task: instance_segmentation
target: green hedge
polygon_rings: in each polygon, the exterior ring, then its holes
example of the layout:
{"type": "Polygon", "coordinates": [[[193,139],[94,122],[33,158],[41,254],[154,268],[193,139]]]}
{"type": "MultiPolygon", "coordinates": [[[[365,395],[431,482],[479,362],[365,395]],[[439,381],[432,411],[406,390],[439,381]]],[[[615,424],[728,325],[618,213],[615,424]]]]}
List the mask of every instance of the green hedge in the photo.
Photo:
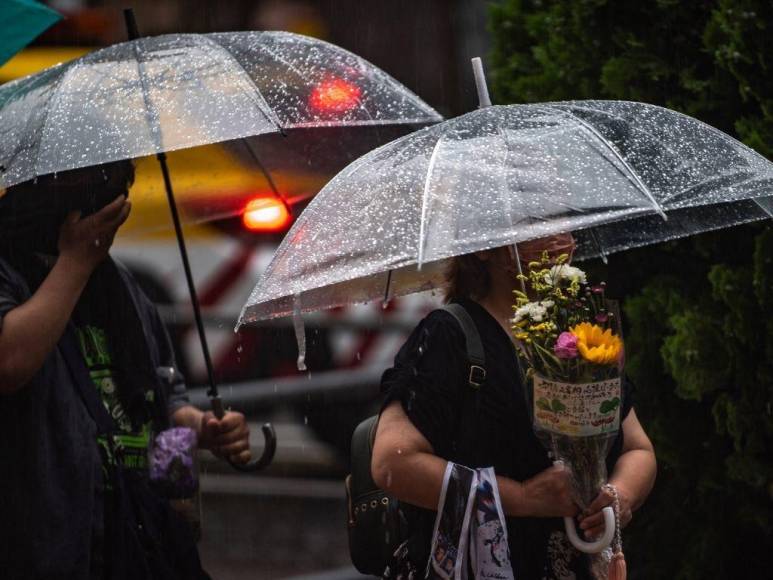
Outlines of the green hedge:
{"type": "MultiPolygon", "coordinates": [[[[655,491],[625,534],[631,578],[726,579],[773,577],[773,271],[773,231],[768,221],[612,256],[607,268],[595,263],[590,269],[608,279],[611,291],[624,298],[628,370],[637,386],[636,409],[656,447],[660,468],[655,491]]],[[[768,0],[645,1],[601,0],[507,0],[489,5],[492,36],[491,75],[495,103],[506,103],[589,98],[630,99],[662,105],[690,114],[738,137],[764,155],[773,157],[773,4],[768,0]]]]}

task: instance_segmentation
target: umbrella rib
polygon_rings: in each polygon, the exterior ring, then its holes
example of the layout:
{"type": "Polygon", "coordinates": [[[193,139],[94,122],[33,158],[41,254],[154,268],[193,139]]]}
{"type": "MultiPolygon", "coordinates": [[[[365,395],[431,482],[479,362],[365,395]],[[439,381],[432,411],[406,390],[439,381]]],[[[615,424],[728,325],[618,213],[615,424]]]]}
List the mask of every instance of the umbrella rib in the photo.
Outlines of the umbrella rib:
{"type": "Polygon", "coordinates": [[[246,147],[251,157],[258,167],[264,176],[275,197],[280,200],[289,212],[292,213],[291,207],[284,195],[280,192],[268,170],[258,156],[251,144],[247,138],[241,138],[246,147]]]}
{"type": "Polygon", "coordinates": [[[599,256],[604,264],[608,264],[608,258],[607,253],[602,244],[593,226],[587,230],[589,233],[591,238],[599,253],[599,256]]]}
{"type": "Polygon", "coordinates": [[[432,175],[442,140],[443,136],[441,134],[434,146],[429,162],[422,195],[422,206],[420,226],[418,254],[418,268],[421,269],[424,259],[425,224],[428,207],[429,188],[432,175]]]}
{"type": "MultiPolygon", "coordinates": [[[[225,54],[226,58],[231,62],[242,72],[242,76],[247,78],[249,84],[255,91],[254,95],[256,98],[256,107],[262,115],[275,125],[280,133],[284,134],[284,129],[278,117],[273,110],[268,104],[259,88],[251,76],[233,55],[219,42],[208,35],[199,35],[207,42],[213,45],[220,51],[225,54]]],[[[263,44],[260,48],[264,48],[263,44]]]]}
{"type": "MultiPolygon", "coordinates": [[[[7,158],[1,160],[0,169],[0,188],[4,187],[8,187],[18,180],[18,176],[10,179],[10,184],[7,177],[7,173],[24,149],[24,141],[20,138],[18,143],[14,150],[9,153],[7,158]]],[[[11,94],[3,100],[6,103],[11,102],[16,93],[14,92],[17,86],[22,86],[18,79],[2,86],[2,92],[0,92],[0,98],[5,95],[1,94],[7,91],[11,94]]],[[[24,124],[26,128],[22,135],[27,135],[32,132],[28,130],[32,122],[31,115],[28,115],[24,124]]],[[[4,138],[8,130],[0,127],[0,138],[4,138]]],[[[59,64],[54,67],[60,67],[66,65],[59,64]]],[[[31,135],[27,141],[32,139],[31,135]]]]}
{"type": "MultiPolygon", "coordinates": [[[[752,148],[740,141],[727,134],[713,126],[703,121],[680,112],[655,105],[649,105],[649,106],[669,112],[685,119],[689,122],[694,122],[709,132],[714,134],[719,140],[724,141],[728,139],[751,155],[755,161],[759,161],[768,162],[768,160],[752,148]]],[[[666,197],[668,201],[677,195],[682,195],[686,189],[684,189],[666,197]]],[[[649,136],[656,137],[652,133],[641,127],[640,130],[649,136]]]]}
{"type": "MultiPolygon", "coordinates": [[[[511,156],[512,152],[510,143],[505,134],[501,130],[501,129],[497,124],[496,129],[497,134],[505,145],[505,159],[502,166],[506,167],[507,160],[511,156]]],[[[563,208],[567,208],[578,213],[587,213],[581,208],[570,204],[566,202],[554,200],[556,204],[563,208]]],[[[528,223],[532,223],[535,221],[542,221],[546,223],[547,219],[537,216],[533,216],[523,215],[528,221],[528,223]]],[[[524,194],[526,190],[521,184],[520,180],[518,180],[519,191],[524,194]]],[[[517,223],[521,223],[522,220],[517,223]]]]}
{"type": "Polygon", "coordinates": [[[286,66],[301,78],[305,78],[306,76],[302,71],[289,61],[278,55],[275,51],[265,44],[260,44],[261,48],[270,54],[276,60],[286,66]]]}
{"type": "MultiPolygon", "coordinates": [[[[641,126],[637,126],[634,130],[641,132],[659,143],[661,147],[675,158],[680,157],[671,145],[662,141],[660,138],[645,127],[641,126]]],[[[598,107],[590,107],[590,110],[598,114],[602,114],[618,121],[625,123],[625,119],[619,115],[598,107]]],[[[675,194],[665,196],[660,206],[665,212],[673,195],[679,195],[683,192],[678,192],[675,194]]],[[[649,106],[669,111],[668,109],[654,105],[649,106]]]]}
{"type": "MultiPolygon", "coordinates": [[[[507,167],[507,163],[512,154],[510,144],[505,133],[502,132],[498,124],[494,126],[497,134],[505,145],[505,152],[504,159],[502,163],[502,167],[507,167]]],[[[525,295],[526,291],[525,282],[523,276],[519,251],[517,243],[513,243],[511,246],[515,254],[515,260],[517,268],[518,276],[520,280],[521,289],[525,295]]],[[[510,204],[508,217],[512,226],[512,205],[510,204]]],[[[484,92],[485,99],[488,99],[487,89],[485,89],[485,78],[483,78],[484,92]]],[[[520,180],[519,181],[518,186],[520,191],[523,193],[524,189],[521,185],[520,180]]],[[[504,183],[505,189],[509,189],[507,186],[507,182],[504,183]]]]}
{"type": "MultiPolygon", "coordinates": [[[[679,158],[680,156],[670,144],[663,142],[660,138],[647,128],[642,126],[638,126],[634,129],[640,132],[658,142],[662,148],[670,154],[674,158],[679,158]]],[[[680,196],[693,187],[689,187],[665,196],[662,201],[661,207],[666,210],[673,198],[680,196]]],[[[610,112],[601,108],[596,107],[592,107],[591,110],[596,113],[605,115],[621,122],[626,122],[621,116],[610,112]]],[[[650,106],[674,113],[678,112],[653,105],[650,106]]],[[[701,122],[685,115],[681,115],[690,120],[701,122]]],[[[706,125],[707,128],[716,130],[709,125],[706,125]]]]}
{"type": "MultiPolygon", "coordinates": [[[[658,109],[682,118],[688,122],[697,124],[708,132],[714,134],[721,142],[732,141],[735,145],[739,146],[756,161],[760,161],[767,162],[767,160],[749,146],[699,119],[684,114],[680,112],[656,105],[648,104],[647,106],[653,109],[658,109]]],[[[640,132],[658,142],[660,146],[674,158],[679,158],[681,157],[671,144],[662,140],[646,126],[637,126],[635,129],[640,132]]],[[[675,198],[683,196],[687,192],[701,184],[694,184],[692,185],[667,195],[662,199],[661,208],[665,210],[669,209],[670,202],[675,198]]],[[[592,106],[590,108],[593,112],[607,116],[622,122],[626,122],[624,118],[619,115],[600,107],[592,106]]]]}
{"type": "MultiPolygon", "coordinates": [[[[551,201],[557,206],[566,210],[570,210],[579,214],[585,214],[588,212],[583,208],[563,200],[552,199],[551,201]]],[[[524,212],[524,218],[519,221],[519,224],[526,220],[528,226],[537,222],[547,223],[549,220],[548,218],[536,215],[529,215],[524,212]]],[[[497,127],[497,132],[506,146],[508,157],[511,153],[511,145],[505,134],[502,133],[499,127],[497,127]]],[[[526,189],[522,187],[519,187],[520,192],[525,193],[526,189]]]]}
{"type": "MultiPolygon", "coordinates": [[[[693,184],[688,187],[685,187],[666,196],[663,201],[664,206],[670,205],[676,199],[683,198],[685,194],[694,189],[703,185],[705,181],[693,184]]],[[[720,139],[727,140],[729,136],[718,129],[698,119],[694,119],[677,111],[673,111],[689,120],[696,121],[711,133],[715,135],[720,139]]],[[[762,156],[746,144],[734,139],[738,145],[743,146],[747,153],[750,153],[756,161],[762,156]]],[[[644,128],[639,128],[641,132],[655,139],[656,135],[644,128]]],[[[669,153],[673,152],[673,157],[678,157],[677,153],[670,147],[666,146],[665,148],[669,153]]],[[[713,179],[719,179],[723,176],[717,176],[713,179]]],[[[768,160],[761,158],[765,161],[768,160]]]]}
{"type": "Polygon", "coordinates": [[[563,114],[572,118],[599,140],[615,157],[629,173],[627,176],[648,198],[655,208],[655,211],[662,217],[665,222],[668,219],[664,210],[658,203],[650,191],[648,187],[644,184],[636,173],[612,144],[606,139],[591,125],[579,117],[561,109],[550,107],[551,110],[558,111],[563,114]]]}
{"type": "Polygon", "coordinates": [[[163,153],[162,145],[161,130],[158,113],[150,99],[150,94],[145,74],[144,63],[140,54],[139,43],[143,41],[141,38],[133,41],[131,46],[137,65],[137,73],[140,84],[143,101],[145,108],[145,113],[146,120],[150,134],[155,149],[154,153],[157,154],[163,153]]]}
{"type": "Polygon", "coordinates": [[[34,173],[37,177],[40,158],[40,152],[44,139],[48,125],[49,117],[57,96],[65,78],[73,70],[79,66],[77,60],[73,65],[65,68],[60,76],[56,81],[56,85],[52,91],[51,96],[49,100],[50,106],[45,107],[44,116],[36,151],[35,156],[35,169],[34,173]]]}
{"type": "Polygon", "coordinates": [[[760,209],[764,212],[773,220],[773,196],[764,196],[766,197],[753,198],[753,200],[760,209]]]}

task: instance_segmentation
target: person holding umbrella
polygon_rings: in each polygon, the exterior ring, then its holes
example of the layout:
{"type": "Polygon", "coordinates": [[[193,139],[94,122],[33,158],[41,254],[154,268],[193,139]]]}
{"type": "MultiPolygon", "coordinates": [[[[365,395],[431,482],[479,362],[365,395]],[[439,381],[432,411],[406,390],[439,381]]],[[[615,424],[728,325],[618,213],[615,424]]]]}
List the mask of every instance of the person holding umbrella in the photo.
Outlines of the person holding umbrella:
{"type": "MultiPolygon", "coordinates": [[[[322,189],[294,223],[242,309],[237,326],[292,315],[302,363],[305,346],[303,314],[378,299],[384,304],[399,296],[448,287],[471,317],[494,364],[480,393],[485,417],[475,423],[485,431],[471,452],[472,464],[513,468],[496,470],[510,480],[502,485],[507,512],[524,515],[508,524],[516,577],[543,578],[545,560],[558,564],[546,577],[573,577],[565,558],[552,540],[550,520],[539,516],[573,515],[576,509],[567,494],[566,477],[551,465],[530,426],[519,375],[516,354],[508,334],[517,265],[506,249],[536,244],[538,251],[574,248],[556,235],[571,231],[577,236],[576,260],[593,258],[742,223],[769,218],[773,164],[731,137],[686,115],[644,103],[595,100],[491,106],[479,58],[474,66],[481,108],[391,142],[353,162],[322,189]],[[442,276],[450,262],[451,283],[442,276]]],[[[392,400],[382,414],[373,463],[375,482],[405,501],[433,510],[443,490],[445,453],[469,444],[475,429],[454,429],[457,410],[468,410],[471,402],[459,393],[476,387],[472,350],[465,349],[465,334],[450,314],[439,311],[422,321],[383,380],[392,400]]],[[[620,482],[620,512],[623,523],[648,493],[655,474],[654,454],[627,397],[620,397],[623,407],[622,438],[609,456],[612,482],[620,482]]],[[[582,526],[590,536],[600,531],[600,507],[613,501],[606,494],[592,501],[582,526]]],[[[428,561],[430,528],[412,555],[414,567],[428,561]]],[[[362,504],[353,508],[349,524],[356,530],[358,513],[375,506],[362,504]]],[[[437,561],[450,552],[440,543],[434,556],[437,561]]],[[[488,482],[488,472],[474,475],[488,482]]],[[[616,510],[603,508],[605,519],[616,510]]]]}
{"type": "Polygon", "coordinates": [[[248,430],[243,414],[228,411],[221,420],[190,405],[168,336],[156,310],[127,271],[108,256],[116,232],[128,217],[132,206],[126,195],[135,175],[132,162],[124,161],[49,175],[8,188],[0,197],[0,407],[5,433],[0,442],[0,459],[5,468],[0,484],[3,517],[0,526],[0,567],[9,578],[85,577],[98,578],[205,578],[190,530],[167,503],[147,488],[148,448],[152,434],[173,425],[190,427],[197,435],[199,446],[238,465],[250,461],[248,430]]]}
{"type": "MultiPolygon", "coordinates": [[[[517,278],[518,268],[510,248],[501,248],[460,256],[451,261],[446,274],[445,300],[461,304],[470,315],[481,337],[486,357],[487,379],[476,396],[467,385],[468,369],[464,334],[455,319],[445,310],[434,310],[414,331],[396,357],[394,367],[385,372],[382,382],[386,397],[374,444],[372,470],[376,484],[402,501],[422,509],[416,510],[406,561],[393,563],[391,570],[425,570],[447,459],[470,467],[494,466],[506,520],[513,577],[529,579],[591,578],[587,559],[569,544],[559,517],[580,515],[572,496],[568,470],[559,466],[552,466],[531,428],[525,396],[510,335],[513,290],[519,289],[517,278]],[[475,424],[459,425],[463,407],[478,404],[475,424]]],[[[621,525],[629,523],[633,511],[642,505],[654,484],[656,464],[653,448],[633,409],[629,393],[624,393],[621,433],[607,458],[612,483],[618,488],[621,525]]],[[[552,258],[574,252],[574,241],[571,235],[558,235],[519,244],[519,253],[524,267],[547,251],[552,258]]],[[[580,526],[589,538],[600,534],[604,528],[601,509],[612,502],[612,497],[603,491],[583,515],[580,526]]]]}

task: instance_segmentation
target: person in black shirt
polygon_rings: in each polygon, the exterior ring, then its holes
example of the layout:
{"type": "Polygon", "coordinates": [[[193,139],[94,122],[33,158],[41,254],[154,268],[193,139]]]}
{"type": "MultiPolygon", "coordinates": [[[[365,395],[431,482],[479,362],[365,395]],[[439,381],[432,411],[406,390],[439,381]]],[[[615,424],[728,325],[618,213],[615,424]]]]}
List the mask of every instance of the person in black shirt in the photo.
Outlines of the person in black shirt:
{"type": "MultiPolygon", "coordinates": [[[[474,321],[483,342],[488,379],[478,394],[477,424],[460,432],[460,408],[473,404],[467,380],[468,366],[464,334],[455,319],[447,311],[434,310],[417,326],[396,357],[394,367],[385,372],[381,386],[386,395],[374,444],[372,471],[376,484],[403,502],[420,508],[414,519],[414,536],[409,543],[409,557],[414,568],[422,574],[425,568],[447,460],[471,467],[494,466],[506,519],[514,577],[523,580],[590,578],[587,558],[570,545],[564,533],[562,516],[579,516],[581,528],[589,538],[603,532],[602,508],[613,500],[603,491],[582,515],[571,497],[569,475],[563,467],[554,466],[533,431],[510,330],[512,316],[513,290],[517,288],[517,267],[509,247],[454,258],[447,276],[446,301],[462,304],[474,321]]],[[[626,525],[654,486],[656,462],[653,448],[632,407],[629,389],[624,388],[620,432],[607,458],[609,481],[619,489],[621,525],[626,525]]],[[[518,244],[523,265],[538,259],[545,250],[553,257],[573,251],[574,240],[569,234],[518,244]]]]}
{"type": "MultiPolygon", "coordinates": [[[[124,521],[117,500],[115,472],[127,473],[125,482],[138,482],[147,474],[147,446],[152,433],[173,425],[190,427],[197,433],[199,446],[240,464],[249,461],[248,429],[243,414],[230,412],[221,420],[190,405],[181,373],[177,372],[170,340],[155,308],[126,270],[108,258],[114,235],[130,214],[127,191],[135,173],[131,162],[118,162],[46,176],[0,191],[0,413],[5,433],[0,440],[0,461],[4,470],[0,482],[0,564],[3,578],[151,578],[149,571],[130,572],[139,563],[125,551],[124,521]],[[93,389],[116,425],[116,434],[100,435],[98,421],[83,392],[93,389]]],[[[184,555],[169,564],[178,573],[163,574],[163,578],[204,578],[190,531],[178,523],[167,503],[151,497],[144,506],[164,531],[175,530],[164,538],[184,555]],[[190,542],[181,541],[187,532],[190,542]]]]}

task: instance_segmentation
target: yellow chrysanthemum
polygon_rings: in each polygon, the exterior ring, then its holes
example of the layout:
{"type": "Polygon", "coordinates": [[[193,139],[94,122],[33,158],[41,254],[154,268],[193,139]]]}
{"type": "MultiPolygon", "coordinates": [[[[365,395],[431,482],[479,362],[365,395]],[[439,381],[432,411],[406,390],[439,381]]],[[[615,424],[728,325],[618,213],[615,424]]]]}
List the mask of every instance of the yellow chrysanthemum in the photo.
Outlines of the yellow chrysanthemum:
{"type": "Polygon", "coordinates": [[[554,326],[550,321],[529,326],[528,331],[534,333],[545,333],[554,330],[554,326]]]}
{"type": "Polygon", "coordinates": [[[570,332],[577,337],[577,348],[581,356],[588,361],[596,364],[607,365],[616,364],[623,346],[620,338],[612,333],[610,329],[604,330],[597,325],[584,322],[570,329],[570,332]]]}

